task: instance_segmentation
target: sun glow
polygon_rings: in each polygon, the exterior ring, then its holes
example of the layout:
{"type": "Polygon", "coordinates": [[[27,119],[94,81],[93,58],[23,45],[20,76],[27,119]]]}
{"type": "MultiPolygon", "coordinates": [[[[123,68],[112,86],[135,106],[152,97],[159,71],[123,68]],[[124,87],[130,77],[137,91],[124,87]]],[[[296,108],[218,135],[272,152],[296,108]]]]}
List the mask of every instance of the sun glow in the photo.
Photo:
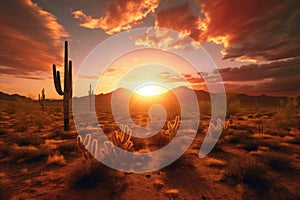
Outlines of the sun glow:
{"type": "Polygon", "coordinates": [[[135,94],[136,93],[143,96],[153,96],[158,95],[164,93],[168,91],[167,89],[159,85],[154,84],[150,83],[152,84],[147,84],[140,87],[135,90],[135,94]]]}

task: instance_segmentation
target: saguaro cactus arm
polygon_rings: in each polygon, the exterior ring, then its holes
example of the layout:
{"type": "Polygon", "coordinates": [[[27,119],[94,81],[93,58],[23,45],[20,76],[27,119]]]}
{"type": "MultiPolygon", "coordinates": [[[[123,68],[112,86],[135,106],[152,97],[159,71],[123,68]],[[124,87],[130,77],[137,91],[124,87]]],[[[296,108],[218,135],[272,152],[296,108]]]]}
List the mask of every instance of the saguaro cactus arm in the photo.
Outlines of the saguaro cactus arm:
{"type": "Polygon", "coordinates": [[[56,66],[57,65],[53,64],[53,72],[54,82],[55,88],[58,94],[60,95],[64,95],[64,92],[62,90],[60,78],[60,72],[56,70],[56,66]]]}

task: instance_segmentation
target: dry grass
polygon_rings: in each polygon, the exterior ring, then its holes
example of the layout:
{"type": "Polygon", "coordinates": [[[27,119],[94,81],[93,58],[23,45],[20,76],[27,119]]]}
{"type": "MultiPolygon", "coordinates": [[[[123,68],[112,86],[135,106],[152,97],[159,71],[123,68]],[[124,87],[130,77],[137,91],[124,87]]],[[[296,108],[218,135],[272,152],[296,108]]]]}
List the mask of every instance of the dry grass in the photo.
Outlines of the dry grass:
{"type": "Polygon", "coordinates": [[[292,165],[291,166],[292,159],[289,155],[277,152],[271,151],[273,152],[266,152],[262,155],[264,160],[265,160],[266,164],[272,168],[273,169],[277,171],[285,171],[291,169],[292,165]]]}
{"type": "Polygon", "coordinates": [[[34,146],[19,146],[16,144],[14,144],[10,150],[9,156],[10,154],[10,160],[17,163],[30,162],[34,162],[43,160],[46,156],[46,153],[43,151],[34,146]]]}
{"type": "Polygon", "coordinates": [[[227,165],[227,162],[222,160],[217,159],[212,157],[207,157],[205,161],[205,163],[207,166],[214,167],[223,167],[227,165]]]}
{"type": "Polygon", "coordinates": [[[63,155],[60,154],[58,150],[57,149],[53,155],[49,155],[47,161],[47,165],[59,165],[63,166],[67,164],[67,163],[63,155]]]}
{"type": "Polygon", "coordinates": [[[258,141],[252,141],[254,140],[247,142],[244,144],[244,149],[249,152],[252,151],[257,151],[259,147],[259,145],[258,141]]]}
{"type": "Polygon", "coordinates": [[[224,175],[225,180],[230,179],[238,183],[245,183],[252,187],[256,189],[265,189],[268,187],[269,183],[269,179],[266,177],[267,169],[265,165],[261,164],[254,159],[249,157],[245,158],[247,159],[234,159],[228,166],[224,175]]]}

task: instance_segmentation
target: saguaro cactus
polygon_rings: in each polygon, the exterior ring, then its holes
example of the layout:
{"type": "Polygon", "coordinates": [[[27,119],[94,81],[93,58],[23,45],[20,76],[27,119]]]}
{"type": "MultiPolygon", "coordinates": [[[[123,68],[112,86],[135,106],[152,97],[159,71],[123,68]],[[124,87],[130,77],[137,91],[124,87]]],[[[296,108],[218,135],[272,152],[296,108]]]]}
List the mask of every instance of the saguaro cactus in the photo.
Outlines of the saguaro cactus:
{"type": "Polygon", "coordinates": [[[45,99],[44,87],[42,90],[42,94],[40,95],[39,93],[39,102],[42,108],[42,111],[44,111],[45,99]]]}
{"type": "Polygon", "coordinates": [[[68,60],[68,43],[69,42],[65,41],[65,46],[64,65],[64,90],[62,91],[61,83],[60,78],[60,72],[56,70],[56,66],[57,65],[53,64],[53,73],[55,89],[59,95],[63,96],[64,117],[64,130],[68,131],[69,129],[69,119],[70,113],[69,115],[70,109],[70,101],[72,98],[72,61],[70,60],[68,60]]]}
{"type": "Polygon", "coordinates": [[[90,83],[90,88],[88,92],[89,98],[89,111],[93,110],[92,109],[92,101],[94,93],[91,88],[91,84],[90,83]]]}

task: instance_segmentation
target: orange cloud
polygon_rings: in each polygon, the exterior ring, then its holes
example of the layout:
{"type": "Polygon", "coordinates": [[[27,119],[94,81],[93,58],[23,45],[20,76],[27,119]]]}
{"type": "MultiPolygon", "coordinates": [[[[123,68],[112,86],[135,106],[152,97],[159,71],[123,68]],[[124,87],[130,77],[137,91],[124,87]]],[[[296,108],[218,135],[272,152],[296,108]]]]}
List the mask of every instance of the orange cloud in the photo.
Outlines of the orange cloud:
{"type": "Polygon", "coordinates": [[[267,0],[263,1],[257,0],[246,1],[234,0],[222,0],[218,1],[204,0],[197,0],[201,6],[201,10],[205,17],[205,21],[207,28],[205,35],[208,41],[213,41],[219,44],[223,44],[226,48],[222,53],[224,59],[253,60],[259,61],[266,60],[276,60],[300,56],[299,35],[300,18],[299,3],[297,0],[277,1],[267,0]]]}
{"type": "Polygon", "coordinates": [[[100,28],[104,30],[107,34],[111,35],[118,32],[131,29],[132,27],[142,23],[142,21],[146,16],[155,11],[159,4],[159,0],[117,0],[113,3],[109,4],[105,11],[105,15],[99,18],[94,18],[85,14],[84,12],[80,10],[73,12],[74,18],[79,19],[81,23],[80,22],[80,26],[91,29],[100,28]]]}
{"type": "Polygon", "coordinates": [[[163,49],[163,50],[178,49],[194,48],[195,49],[200,48],[200,43],[196,42],[190,38],[183,34],[175,35],[176,34],[171,34],[171,32],[166,29],[158,29],[152,28],[148,30],[148,31],[141,35],[136,38],[135,39],[135,44],[140,46],[144,46],[163,49]]]}
{"type": "Polygon", "coordinates": [[[189,4],[190,3],[185,3],[178,7],[172,7],[168,9],[164,10],[161,11],[156,14],[156,19],[155,26],[157,27],[166,28],[174,30],[191,37],[192,38],[197,41],[201,41],[201,35],[204,30],[205,32],[207,28],[205,23],[204,23],[199,15],[195,14],[189,4]]]}
{"type": "Polygon", "coordinates": [[[195,2],[191,1],[175,6],[167,4],[159,7],[159,11],[156,14],[156,20],[155,25],[159,27],[171,29],[187,35],[199,42],[204,42],[211,41],[217,44],[224,45],[225,49],[222,53],[224,59],[232,59],[242,61],[249,61],[253,62],[260,61],[269,61],[296,57],[300,55],[299,35],[300,19],[300,14],[297,0],[288,0],[283,2],[268,0],[264,1],[256,0],[247,1],[233,0],[221,0],[217,1],[207,0],[196,0],[200,10],[195,9],[195,2]]]}
{"type": "Polygon", "coordinates": [[[62,46],[61,37],[68,37],[68,33],[66,33],[64,29],[57,21],[56,17],[49,13],[41,9],[38,5],[33,3],[29,0],[18,0],[16,1],[10,1],[2,5],[0,9],[1,26],[0,27],[0,39],[1,43],[0,48],[0,75],[13,75],[25,77],[36,73],[39,74],[51,71],[52,64],[62,61],[62,46]]]}

